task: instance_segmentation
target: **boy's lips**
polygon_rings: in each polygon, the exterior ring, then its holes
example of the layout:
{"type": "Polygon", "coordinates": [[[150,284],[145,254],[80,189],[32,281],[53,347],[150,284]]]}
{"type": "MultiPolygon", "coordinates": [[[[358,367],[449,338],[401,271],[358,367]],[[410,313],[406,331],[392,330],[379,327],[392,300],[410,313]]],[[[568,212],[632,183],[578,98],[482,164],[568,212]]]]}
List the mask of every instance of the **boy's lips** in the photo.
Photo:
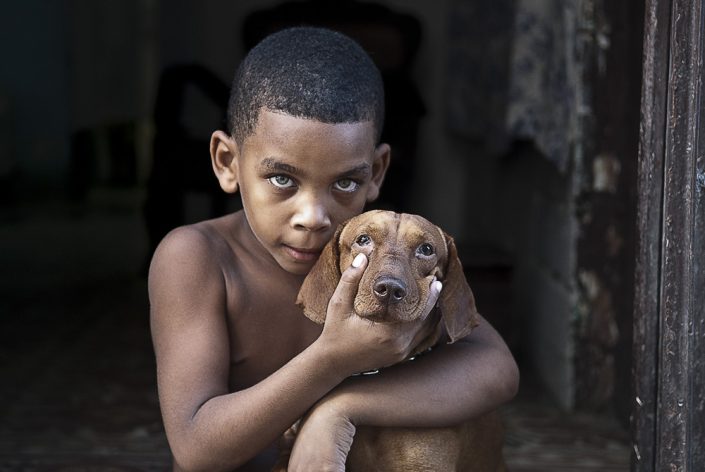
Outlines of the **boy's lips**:
{"type": "Polygon", "coordinates": [[[284,247],[286,251],[293,259],[304,262],[314,261],[320,256],[322,249],[306,248],[298,248],[290,246],[285,244],[284,247]]]}

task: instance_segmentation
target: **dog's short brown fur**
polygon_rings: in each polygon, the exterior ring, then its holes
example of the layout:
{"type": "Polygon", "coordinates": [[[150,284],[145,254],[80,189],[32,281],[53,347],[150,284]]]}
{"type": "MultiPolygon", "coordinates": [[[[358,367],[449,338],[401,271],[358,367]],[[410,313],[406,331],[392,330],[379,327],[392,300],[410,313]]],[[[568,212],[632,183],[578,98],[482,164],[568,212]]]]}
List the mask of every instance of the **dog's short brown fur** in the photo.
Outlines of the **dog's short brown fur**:
{"type": "MultiPolygon", "coordinates": [[[[382,211],[371,211],[362,214],[341,225],[302,285],[297,302],[309,318],[318,323],[324,323],[328,304],[341,276],[341,269],[348,267],[359,252],[368,255],[368,265],[360,282],[354,305],[357,314],[377,322],[407,322],[423,316],[433,276],[444,284],[437,306],[440,313],[432,313],[439,321],[434,333],[420,344],[414,351],[422,352],[442,341],[452,343],[467,335],[476,324],[476,310],[473,294],[464,276],[453,239],[440,229],[420,216],[382,211]]],[[[354,471],[471,471],[492,472],[505,470],[502,454],[502,429],[496,411],[476,419],[450,428],[379,428],[364,426],[357,429],[347,463],[347,470],[354,471]]]]}

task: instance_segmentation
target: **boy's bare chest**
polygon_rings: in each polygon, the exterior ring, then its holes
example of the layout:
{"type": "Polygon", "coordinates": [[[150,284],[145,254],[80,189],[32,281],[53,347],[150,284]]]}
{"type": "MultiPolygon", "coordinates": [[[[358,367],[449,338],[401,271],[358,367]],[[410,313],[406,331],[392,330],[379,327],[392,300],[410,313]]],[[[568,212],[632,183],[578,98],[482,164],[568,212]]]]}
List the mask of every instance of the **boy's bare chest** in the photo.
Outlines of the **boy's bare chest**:
{"type": "Polygon", "coordinates": [[[249,283],[245,296],[228,302],[228,328],[230,332],[231,352],[230,387],[233,391],[248,387],[262,380],[285,364],[307,347],[319,336],[322,328],[309,320],[294,303],[298,288],[272,281],[266,284],[249,283]]]}

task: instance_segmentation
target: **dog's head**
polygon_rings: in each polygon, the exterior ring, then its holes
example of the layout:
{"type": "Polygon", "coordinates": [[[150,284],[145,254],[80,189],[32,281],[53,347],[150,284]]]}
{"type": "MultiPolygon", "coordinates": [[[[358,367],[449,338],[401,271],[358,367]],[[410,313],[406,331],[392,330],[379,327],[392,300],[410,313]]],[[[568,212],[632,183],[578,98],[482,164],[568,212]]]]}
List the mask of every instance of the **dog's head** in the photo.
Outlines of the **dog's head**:
{"type": "Polygon", "coordinates": [[[329,301],[341,277],[341,268],[347,268],[358,253],[364,253],[368,259],[368,265],[360,282],[354,302],[355,312],[360,316],[379,322],[402,322],[415,320],[423,316],[432,280],[434,276],[444,284],[438,304],[445,329],[451,342],[464,338],[477,323],[474,296],[466,281],[453,239],[439,228],[420,216],[376,210],[364,213],[341,224],[304,281],[297,299],[297,304],[302,307],[306,316],[318,323],[324,323],[329,301]]]}

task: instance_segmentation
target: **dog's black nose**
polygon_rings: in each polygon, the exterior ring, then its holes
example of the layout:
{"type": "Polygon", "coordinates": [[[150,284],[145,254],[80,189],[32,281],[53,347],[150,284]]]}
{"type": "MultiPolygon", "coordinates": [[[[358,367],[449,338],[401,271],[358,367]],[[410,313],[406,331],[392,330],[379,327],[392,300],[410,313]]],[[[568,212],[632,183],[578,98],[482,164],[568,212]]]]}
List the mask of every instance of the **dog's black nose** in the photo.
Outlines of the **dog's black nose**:
{"type": "Polygon", "coordinates": [[[381,277],[375,281],[373,289],[376,297],[381,301],[387,303],[397,303],[404,299],[406,295],[406,288],[402,281],[389,277],[381,277]]]}

